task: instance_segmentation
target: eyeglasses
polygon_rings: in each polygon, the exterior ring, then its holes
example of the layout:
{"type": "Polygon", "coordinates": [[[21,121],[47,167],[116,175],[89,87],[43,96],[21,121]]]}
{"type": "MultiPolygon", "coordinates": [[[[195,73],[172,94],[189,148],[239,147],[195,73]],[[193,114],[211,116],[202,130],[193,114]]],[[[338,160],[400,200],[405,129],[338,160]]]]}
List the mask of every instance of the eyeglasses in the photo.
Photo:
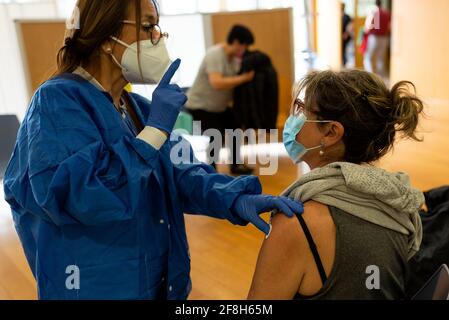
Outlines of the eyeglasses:
{"type": "Polygon", "coordinates": [[[294,102],[291,111],[291,113],[296,116],[299,116],[304,113],[305,109],[305,105],[303,101],[301,99],[297,98],[294,102]]]}
{"type": "Polygon", "coordinates": [[[330,123],[333,121],[329,120],[309,120],[305,114],[305,104],[301,99],[297,98],[296,98],[293,104],[291,114],[297,117],[304,115],[305,115],[306,120],[307,118],[306,122],[319,123],[330,123]]]}
{"type": "MultiPolygon", "coordinates": [[[[157,45],[163,37],[168,38],[169,34],[165,32],[163,33],[161,30],[160,26],[157,24],[152,24],[148,22],[142,22],[141,25],[142,29],[146,32],[151,41],[153,45],[157,45]]],[[[121,21],[125,24],[131,24],[136,25],[136,21],[127,20],[123,20],[125,21],[121,21]]]]}

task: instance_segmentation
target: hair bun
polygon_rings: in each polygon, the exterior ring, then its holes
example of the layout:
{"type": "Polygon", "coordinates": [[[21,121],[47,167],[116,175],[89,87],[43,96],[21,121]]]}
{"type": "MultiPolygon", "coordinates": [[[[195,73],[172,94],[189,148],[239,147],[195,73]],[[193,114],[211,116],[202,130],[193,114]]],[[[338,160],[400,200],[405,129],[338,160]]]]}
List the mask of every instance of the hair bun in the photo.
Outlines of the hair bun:
{"type": "Polygon", "coordinates": [[[74,41],[73,37],[66,37],[64,41],[65,46],[70,47],[68,48],[73,48],[75,43],[75,39],[74,41]]]}
{"type": "Polygon", "coordinates": [[[423,139],[418,138],[415,133],[416,132],[419,120],[419,116],[423,113],[424,108],[424,104],[416,95],[416,90],[414,84],[409,81],[400,81],[393,86],[390,93],[393,105],[392,120],[395,124],[398,131],[402,132],[405,136],[421,142],[423,139]]]}

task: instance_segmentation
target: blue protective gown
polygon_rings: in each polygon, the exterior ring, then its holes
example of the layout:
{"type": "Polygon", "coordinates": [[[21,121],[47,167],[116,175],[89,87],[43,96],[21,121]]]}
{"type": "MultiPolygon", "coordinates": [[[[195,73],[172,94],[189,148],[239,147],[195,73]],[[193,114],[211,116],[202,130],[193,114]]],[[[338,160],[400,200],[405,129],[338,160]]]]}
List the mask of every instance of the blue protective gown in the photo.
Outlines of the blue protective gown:
{"type": "MultiPolygon", "coordinates": [[[[235,224],[246,225],[231,209],[234,200],[242,193],[261,194],[261,186],[257,177],[234,178],[216,173],[212,167],[196,161],[174,165],[170,159],[170,151],[179,143],[187,143],[181,138],[176,141],[167,140],[159,151],[137,138],[129,126],[130,121],[124,121],[115,109],[109,96],[81,77],[73,74],[63,74],[44,83],[35,94],[19,132],[15,149],[4,179],[5,196],[12,209],[14,222],[29,264],[37,282],[39,299],[186,299],[191,289],[190,262],[183,213],[201,214],[228,220],[235,224]],[[79,288],[67,285],[67,281],[73,273],[73,265],[79,270],[79,288]]],[[[141,122],[145,124],[151,103],[139,95],[130,93],[129,97],[141,122]]]]}

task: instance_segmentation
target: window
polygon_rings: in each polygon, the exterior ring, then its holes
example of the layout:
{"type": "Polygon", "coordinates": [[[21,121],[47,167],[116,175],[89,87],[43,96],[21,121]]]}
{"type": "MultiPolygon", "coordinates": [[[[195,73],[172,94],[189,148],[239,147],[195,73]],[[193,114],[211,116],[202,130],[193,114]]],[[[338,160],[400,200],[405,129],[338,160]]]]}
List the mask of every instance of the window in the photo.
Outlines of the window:
{"type": "Polygon", "coordinates": [[[198,0],[197,3],[197,8],[199,12],[207,13],[212,12],[216,12],[220,11],[220,3],[223,1],[217,0],[198,0]]]}
{"type": "Polygon", "coordinates": [[[277,8],[294,7],[298,5],[299,4],[297,3],[302,1],[286,0],[258,0],[258,5],[259,9],[270,9],[277,8]]]}
{"type": "Polygon", "coordinates": [[[226,3],[226,9],[229,11],[235,11],[250,10],[254,10],[258,9],[258,1],[256,0],[244,0],[246,1],[238,0],[227,0],[226,3]]]}
{"type": "Polygon", "coordinates": [[[175,0],[159,0],[158,2],[160,6],[162,15],[167,15],[184,14],[193,13],[197,12],[197,1],[195,0],[181,0],[183,1],[175,0]]]}
{"type": "Polygon", "coordinates": [[[75,0],[57,0],[56,2],[58,15],[63,18],[66,19],[70,17],[71,17],[72,13],[77,1],[75,0]]]}

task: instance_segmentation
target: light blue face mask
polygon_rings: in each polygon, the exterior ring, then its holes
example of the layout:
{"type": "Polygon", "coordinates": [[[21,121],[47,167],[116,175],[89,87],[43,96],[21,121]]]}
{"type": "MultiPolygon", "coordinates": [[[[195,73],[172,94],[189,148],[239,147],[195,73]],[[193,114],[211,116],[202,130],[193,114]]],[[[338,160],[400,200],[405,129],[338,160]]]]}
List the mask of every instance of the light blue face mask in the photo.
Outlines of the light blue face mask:
{"type": "Polygon", "coordinates": [[[321,120],[308,120],[304,112],[298,112],[294,115],[290,115],[285,124],[283,134],[283,139],[284,145],[290,157],[294,162],[295,164],[299,163],[304,156],[308,151],[309,151],[324,147],[321,145],[311,148],[307,148],[301,144],[296,141],[296,137],[304,126],[306,122],[323,123],[329,123],[333,121],[321,120]]]}

